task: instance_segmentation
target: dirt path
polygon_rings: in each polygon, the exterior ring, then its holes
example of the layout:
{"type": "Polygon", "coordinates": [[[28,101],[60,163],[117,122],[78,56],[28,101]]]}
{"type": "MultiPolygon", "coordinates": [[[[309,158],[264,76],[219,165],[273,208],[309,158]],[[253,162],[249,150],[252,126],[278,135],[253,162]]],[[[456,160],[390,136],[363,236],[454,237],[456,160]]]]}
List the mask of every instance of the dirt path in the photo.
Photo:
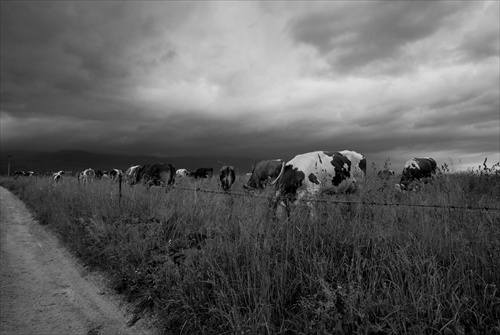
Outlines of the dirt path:
{"type": "Polygon", "coordinates": [[[108,334],[152,334],[141,321],[130,327],[126,325],[132,316],[125,313],[124,308],[120,308],[118,301],[112,294],[108,294],[97,275],[90,274],[80,265],[76,261],[67,250],[62,247],[54,235],[35,221],[23,203],[5,188],[0,187],[1,216],[0,221],[0,243],[1,247],[0,268],[0,312],[0,334],[85,334],[89,335],[108,334]]]}

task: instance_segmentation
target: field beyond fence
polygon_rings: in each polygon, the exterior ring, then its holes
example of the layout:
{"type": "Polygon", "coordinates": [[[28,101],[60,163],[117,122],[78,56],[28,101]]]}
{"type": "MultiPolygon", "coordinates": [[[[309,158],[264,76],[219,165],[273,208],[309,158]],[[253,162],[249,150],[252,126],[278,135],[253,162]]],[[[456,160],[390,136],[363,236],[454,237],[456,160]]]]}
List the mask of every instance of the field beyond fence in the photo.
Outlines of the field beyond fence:
{"type": "Polygon", "coordinates": [[[183,179],[170,188],[122,185],[121,196],[118,184],[105,180],[79,185],[76,178],[68,177],[57,185],[49,178],[1,178],[0,183],[20,197],[30,208],[39,222],[57,233],[65,245],[88,266],[106,272],[114,290],[136,306],[137,318],[146,312],[157,316],[162,333],[169,334],[500,334],[500,175],[475,171],[441,174],[417,192],[401,192],[394,189],[395,179],[368,178],[354,194],[325,196],[313,202],[314,216],[304,203],[293,208],[290,217],[278,214],[270,206],[273,189],[250,193],[243,190],[244,176],[239,176],[229,192],[221,192],[216,178],[198,181],[183,179]]]}

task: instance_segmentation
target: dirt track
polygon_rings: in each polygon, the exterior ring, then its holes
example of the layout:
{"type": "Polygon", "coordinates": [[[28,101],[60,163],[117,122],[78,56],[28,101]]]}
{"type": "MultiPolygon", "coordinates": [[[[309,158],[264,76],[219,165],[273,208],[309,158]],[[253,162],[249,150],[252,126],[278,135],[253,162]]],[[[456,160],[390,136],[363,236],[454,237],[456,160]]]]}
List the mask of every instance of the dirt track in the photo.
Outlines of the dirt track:
{"type": "Polygon", "coordinates": [[[127,326],[127,321],[133,317],[126,314],[125,309],[119,306],[117,298],[107,292],[98,276],[87,272],[59,243],[53,234],[35,221],[23,203],[5,188],[0,187],[1,205],[0,236],[1,251],[0,264],[0,309],[1,334],[86,334],[90,335],[105,334],[152,334],[141,321],[130,327],[127,326]]]}

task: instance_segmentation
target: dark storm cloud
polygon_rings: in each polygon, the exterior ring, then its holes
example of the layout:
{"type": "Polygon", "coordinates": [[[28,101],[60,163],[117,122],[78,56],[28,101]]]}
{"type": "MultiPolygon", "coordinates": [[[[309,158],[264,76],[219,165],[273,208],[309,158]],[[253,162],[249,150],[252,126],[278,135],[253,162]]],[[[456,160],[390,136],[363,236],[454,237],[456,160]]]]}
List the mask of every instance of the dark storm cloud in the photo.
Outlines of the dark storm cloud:
{"type": "MultiPolygon", "coordinates": [[[[101,96],[107,95],[110,100],[119,98],[131,85],[132,66],[129,60],[123,58],[129,47],[139,41],[157,37],[162,29],[179,22],[179,18],[165,11],[140,13],[140,3],[106,2],[8,2],[2,5],[2,51],[1,55],[2,69],[2,88],[8,103],[26,103],[25,111],[45,114],[55,114],[59,113],[80,115],[78,111],[50,107],[38,109],[38,105],[41,99],[52,100],[91,99],[101,96]],[[160,15],[165,19],[161,25],[155,26],[159,21],[153,19],[160,15]]],[[[186,12],[182,5],[173,4],[176,13],[181,15],[186,12]]],[[[93,109],[89,108],[86,113],[92,114],[93,109]]],[[[15,114],[20,115],[23,110],[17,110],[15,114]]]]}
{"type": "Polygon", "coordinates": [[[498,2],[267,2],[95,2],[1,2],[1,150],[30,149],[46,150],[79,149],[104,153],[151,154],[162,156],[224,155],[263,158],[290,158],[299,153],[316,150],[354,150],[365,153],[372,163],[389,158],[400,163],[414,155],[434,155],[441,161],[450,155],[474,162],[499,151],[499,35],[498,2]]]}
{"type": "Polygon", "coordinates": [[[386,1],[384,2],[367,2],[333,3],[328,3],[319,11],[308,12],[298,16],[290,23],[290,30],[293,37],[297,42],[312,45],[320,51],[338,72],[347,72],[377,61],[385,61],[390,63],[393,59],[400,58],[404,47],[411,43],[425,38],[432,35],[442,28],[443,21],[450,17],[459,10],[464,11],[464,3],[451,2],[411,1],[400,2],[386,1]]]}

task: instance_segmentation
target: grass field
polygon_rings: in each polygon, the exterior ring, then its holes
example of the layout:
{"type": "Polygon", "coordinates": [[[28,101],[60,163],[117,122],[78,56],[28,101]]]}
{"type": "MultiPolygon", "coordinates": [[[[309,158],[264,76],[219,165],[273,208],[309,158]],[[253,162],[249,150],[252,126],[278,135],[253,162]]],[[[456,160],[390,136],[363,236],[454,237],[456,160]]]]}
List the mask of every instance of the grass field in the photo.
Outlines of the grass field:
{"type": "Polygon", "coordinates": [[[124,184],[120,198],[118,185],[105,180],[86,185],[78,185],[76,178],[67,178],[60,184],[53,184],[50,178],[1,178],[1,185],[16,193],[33,211],[40,222],[59,234],[65,245],[89,266],[106,272],[114,289],[136,305],[137,316],[147,312],[158,316],[160,329],[167,334],[500,334],[500,212],[492,209],[500,207],[500,175],[486,168],[481,170],[439,175],[419,192],[399,192],[393,187],[397,180],[367,179],[358,193],[350,195],[335,195],[315,204],[314,217],[304,205],[293,209],[290,218],[276,216],[269,206],[272,190],[251,196],[243,194],[244,177],[240,175],[228,194],[220,193],[216,178],[197,182],[184,180],[179,186],[197,190],[131,187],[124,184]]]}

